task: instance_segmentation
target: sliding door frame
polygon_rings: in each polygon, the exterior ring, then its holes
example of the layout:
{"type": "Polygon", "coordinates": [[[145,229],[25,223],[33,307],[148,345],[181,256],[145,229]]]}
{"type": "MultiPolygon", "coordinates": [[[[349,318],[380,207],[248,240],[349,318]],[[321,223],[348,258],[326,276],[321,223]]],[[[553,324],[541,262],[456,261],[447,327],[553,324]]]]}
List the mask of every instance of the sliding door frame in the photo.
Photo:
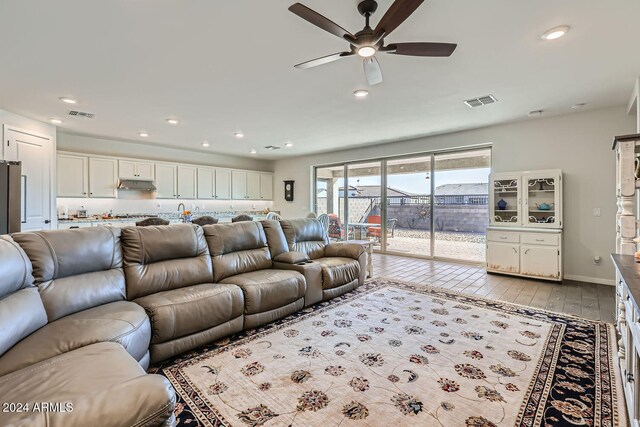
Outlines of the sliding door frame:
{"type": "MultiPolygon", "coordinates": [[[[455,148],[412,153],[399,155],[360,159],[334,163],[313,165],[313,211],[317,213],[317,169],[322,168],[343,166],[343,198],[345,221],[347,226],[349,215],[348,188],[349,182],[348,169],[349,165],[371,162],[380,162],[381,172],[381,242],[380,249],[374,249],[374,252],[379,253],[422,259],[447,261],[475,265],[485,265],[486,262],[467,261],[462,259],[435,256],[435,220],[434,216],[435,208],[435,171],[436,155],[451,153],[457,153],[470,152],[485,149],[492,151],[492,143],[455,148]],[[430,255],[410,254],[386,250],[387,246],[387,192],[388,172],[387,167],[388,161],[415,158],[414,157],[430,157],[430,201],[429,205],[430,213],[430,255]]],[[[490,154],[490,168],[492,169],[493,158],[490,154]]],[[[349,230],[345,230],[347,239],[349,230]]]]}

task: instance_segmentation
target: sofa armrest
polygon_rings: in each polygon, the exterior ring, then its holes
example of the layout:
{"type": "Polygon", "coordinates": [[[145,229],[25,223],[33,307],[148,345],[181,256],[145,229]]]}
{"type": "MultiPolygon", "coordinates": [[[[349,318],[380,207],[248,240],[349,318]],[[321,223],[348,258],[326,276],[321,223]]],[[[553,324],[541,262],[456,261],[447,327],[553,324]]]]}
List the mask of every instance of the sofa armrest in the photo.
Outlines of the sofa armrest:
{"type": "Polygon", "coordinates": [[[294,264],[303,263],[309,260],[309,257],[305,254],[301,252],[292,251],[290,252],[286,252],[281,254],[274,257],[274,261],[279,263],[294,264]]]}
{"type": "Polygon", "coordinates": [[[325,247],[325,257],[343,257],[358,260],[359,258],[365,251],[362,245],[355,243],[331,243],[325,247]]]}
{"type": "Polygon", "coordinates": [[[318,302],[322,301],[323,297],[322,272],[320,264],[317,262],[311,262],[303,264],[293,264],[281,262],[273,262],[273,269],[288,270],[296,271],[300,273],[304,276],[306,282],[305,303],[305,307],[307,307],[318,302]]]}

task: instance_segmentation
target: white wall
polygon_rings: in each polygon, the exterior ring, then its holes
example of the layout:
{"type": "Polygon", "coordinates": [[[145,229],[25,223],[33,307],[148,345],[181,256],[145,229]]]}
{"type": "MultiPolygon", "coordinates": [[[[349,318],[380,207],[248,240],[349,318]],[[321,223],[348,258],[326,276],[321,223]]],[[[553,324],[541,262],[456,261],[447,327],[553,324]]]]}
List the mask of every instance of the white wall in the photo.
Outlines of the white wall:
{"type": "Polygon", "coordinates": [[[280,160],[275,162],[274,193],[274,209],[280,210],[285,217],[302,217],[310,210],[311,178],[312,166],[338,162],[437,150],[491,143],[493,147],[492,162],[494,172],[545,169],[561,169],[564,174],[564,256],[565,278],[613,284],[614,270],[609,257],[615,246],[615,159],[611,146],[613,136],[635,132],[634,118],[628,115],[624,107],[588,111],[547,118],[534,119],[478,129],[368,147],[280,160]],[[295,202],[284,202],[282,180],[295,180],[295,202]],[[593,217],[592,212],[595,207],[601,208],[601,217],[593,217]],[[600,266],[593,263],[593,256],[600,256],[603,260],[600,266]]]}
{"type": "Polygon", "coordinates": [[[172,162],[198,164],[269,172],[273,172],[273,162],[256,158],[242,157],[188,150],[137,142],[108,139],[58,132],[58,150],[100,155],[129,157],[172,162]]]}

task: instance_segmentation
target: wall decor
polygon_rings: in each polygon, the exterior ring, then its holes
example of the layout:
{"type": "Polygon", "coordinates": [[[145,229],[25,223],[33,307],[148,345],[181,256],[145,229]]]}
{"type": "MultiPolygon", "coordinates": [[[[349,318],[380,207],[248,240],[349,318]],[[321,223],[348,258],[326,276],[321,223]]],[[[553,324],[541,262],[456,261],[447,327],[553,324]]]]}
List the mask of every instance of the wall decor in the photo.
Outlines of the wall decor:
{"type": "Polygon", "coordinates": [[[294,181],[292,180],[285,180],[284,183],[284,195],[285,201],[293,201],[294,199],[294,181]]]}

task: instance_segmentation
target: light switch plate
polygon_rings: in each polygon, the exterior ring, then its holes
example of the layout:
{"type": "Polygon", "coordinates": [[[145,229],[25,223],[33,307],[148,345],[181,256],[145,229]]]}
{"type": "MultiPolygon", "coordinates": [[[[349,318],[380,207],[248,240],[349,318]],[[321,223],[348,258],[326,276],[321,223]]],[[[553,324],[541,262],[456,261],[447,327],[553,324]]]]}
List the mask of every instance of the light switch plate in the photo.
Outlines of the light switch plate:
{"type": "Polygon", "coordinates": [[[593,216],[596,217],[600,217],[601,215],[601,209],[599,208],[593,208],[593,216]]]}

